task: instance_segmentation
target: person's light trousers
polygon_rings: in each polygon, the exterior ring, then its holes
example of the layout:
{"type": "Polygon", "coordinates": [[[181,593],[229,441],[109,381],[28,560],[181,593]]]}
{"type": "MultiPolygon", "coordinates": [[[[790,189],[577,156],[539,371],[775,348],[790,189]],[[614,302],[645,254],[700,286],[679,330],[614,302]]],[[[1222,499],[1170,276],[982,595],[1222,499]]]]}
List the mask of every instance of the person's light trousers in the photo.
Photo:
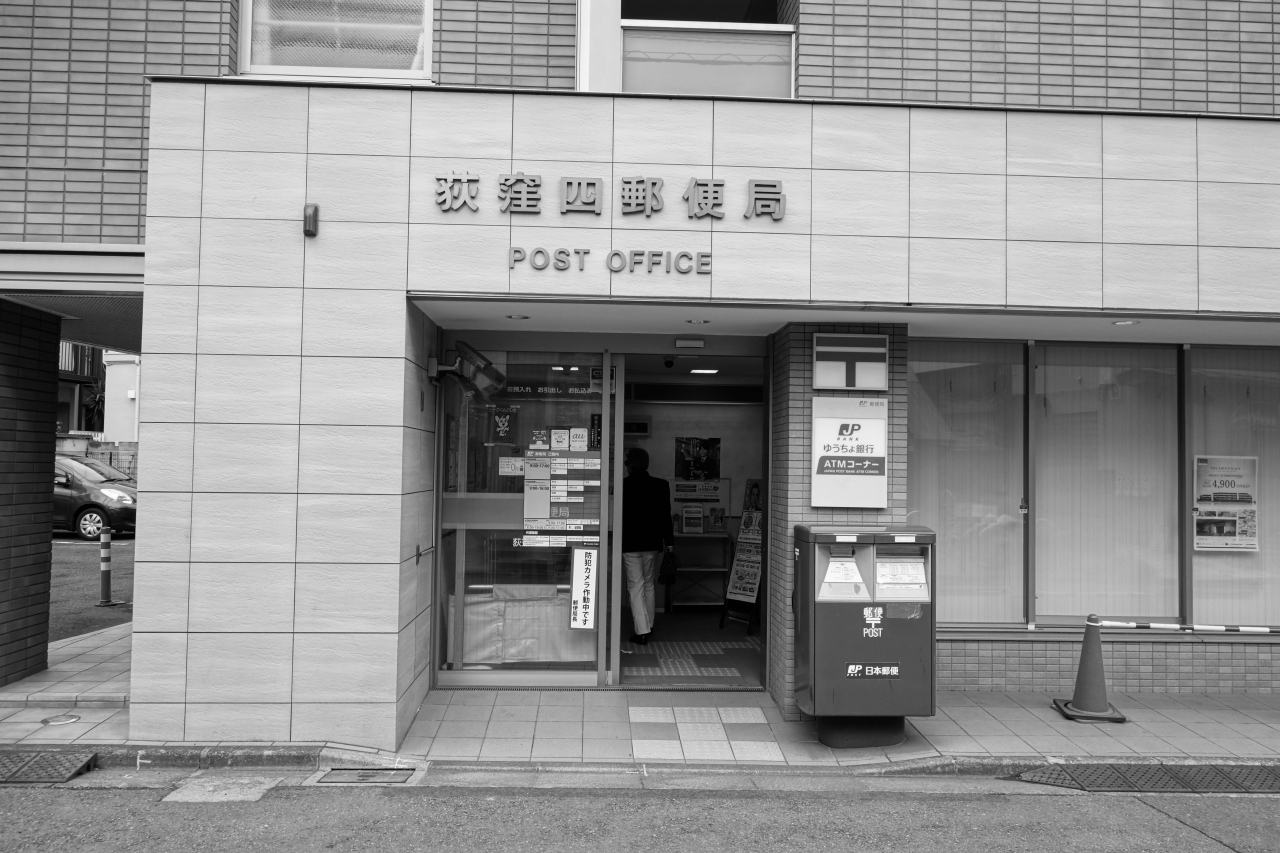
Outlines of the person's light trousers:
{"type": "Polygon", "coordinates": [[[622,555],[636,634],[648,634],[652,629],[655,611],[655,583],[661,554],[659,550],[645,552],[626,552],[622,555]]]}

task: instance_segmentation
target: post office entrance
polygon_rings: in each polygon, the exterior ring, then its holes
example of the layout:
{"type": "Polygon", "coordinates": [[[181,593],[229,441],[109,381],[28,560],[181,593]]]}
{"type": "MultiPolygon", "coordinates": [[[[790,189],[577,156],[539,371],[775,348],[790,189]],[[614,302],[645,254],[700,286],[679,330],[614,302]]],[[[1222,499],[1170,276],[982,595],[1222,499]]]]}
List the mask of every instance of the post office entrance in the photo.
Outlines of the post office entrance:
{"type": "Polygon", "coordinates": [[[437,363],[437,534],[434,636],[438,686],[759,688],[763,683],[767,623],[760,617],[768,471],[764,340],[742,338],[677,347],[674,337],[651,335],[556,335],[444,329],[437,363]],[[638,522],[656,530],[660,550],[647,575],[626,569],[638,522]],[[642,476],[640,460],[647,458],[647,476],[662,485],[646,492],[643,514],[625,478],[642,476]],[[754,573],[729,596],[735,557],[742,552],[754,573]]]}

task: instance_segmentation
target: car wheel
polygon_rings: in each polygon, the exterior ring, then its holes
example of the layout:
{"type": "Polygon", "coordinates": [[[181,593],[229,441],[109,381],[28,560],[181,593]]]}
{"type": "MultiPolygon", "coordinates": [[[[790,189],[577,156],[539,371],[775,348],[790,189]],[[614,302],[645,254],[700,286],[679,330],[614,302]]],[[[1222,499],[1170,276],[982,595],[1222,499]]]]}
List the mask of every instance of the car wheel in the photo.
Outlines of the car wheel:
{"type": "Polygon", "coordinates": [[[108,524],[106,514],[100,509],[96,507],[90,507],[81,511],[77,517],[74,530],[80,539],[88,541],[95,541],[99,539],[102,531],[108,524]]]}

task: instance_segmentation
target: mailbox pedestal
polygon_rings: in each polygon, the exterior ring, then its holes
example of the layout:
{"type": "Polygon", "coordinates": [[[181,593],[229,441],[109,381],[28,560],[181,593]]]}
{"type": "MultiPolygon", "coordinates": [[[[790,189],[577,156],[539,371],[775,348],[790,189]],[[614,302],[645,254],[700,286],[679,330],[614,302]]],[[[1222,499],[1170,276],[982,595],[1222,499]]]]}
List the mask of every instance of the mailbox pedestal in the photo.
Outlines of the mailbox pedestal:
{"type": "Polygon", "coordinates": [[[795,527],[795,584],[793,597],[796,637],[795,700],[802,711],[817,718],[820,742],[832,748],[892,745],[905,739],[905,716],[932,716],[935,712],[935,665],[934,549],[937,535],[924,527],[795,527]]]}

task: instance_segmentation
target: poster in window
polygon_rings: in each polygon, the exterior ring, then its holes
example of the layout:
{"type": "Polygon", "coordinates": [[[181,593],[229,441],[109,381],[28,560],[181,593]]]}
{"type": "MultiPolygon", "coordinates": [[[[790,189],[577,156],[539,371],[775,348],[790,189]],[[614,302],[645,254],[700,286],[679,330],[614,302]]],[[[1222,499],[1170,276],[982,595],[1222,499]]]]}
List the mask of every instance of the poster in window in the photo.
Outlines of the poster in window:
{"type": "Polygon", "coordinates": [[[1258,457],[1216,456],[1198,456],[1195,461],[1194,548],[1199,551],[1259,551],[1257,525],[1258,457]]]}

